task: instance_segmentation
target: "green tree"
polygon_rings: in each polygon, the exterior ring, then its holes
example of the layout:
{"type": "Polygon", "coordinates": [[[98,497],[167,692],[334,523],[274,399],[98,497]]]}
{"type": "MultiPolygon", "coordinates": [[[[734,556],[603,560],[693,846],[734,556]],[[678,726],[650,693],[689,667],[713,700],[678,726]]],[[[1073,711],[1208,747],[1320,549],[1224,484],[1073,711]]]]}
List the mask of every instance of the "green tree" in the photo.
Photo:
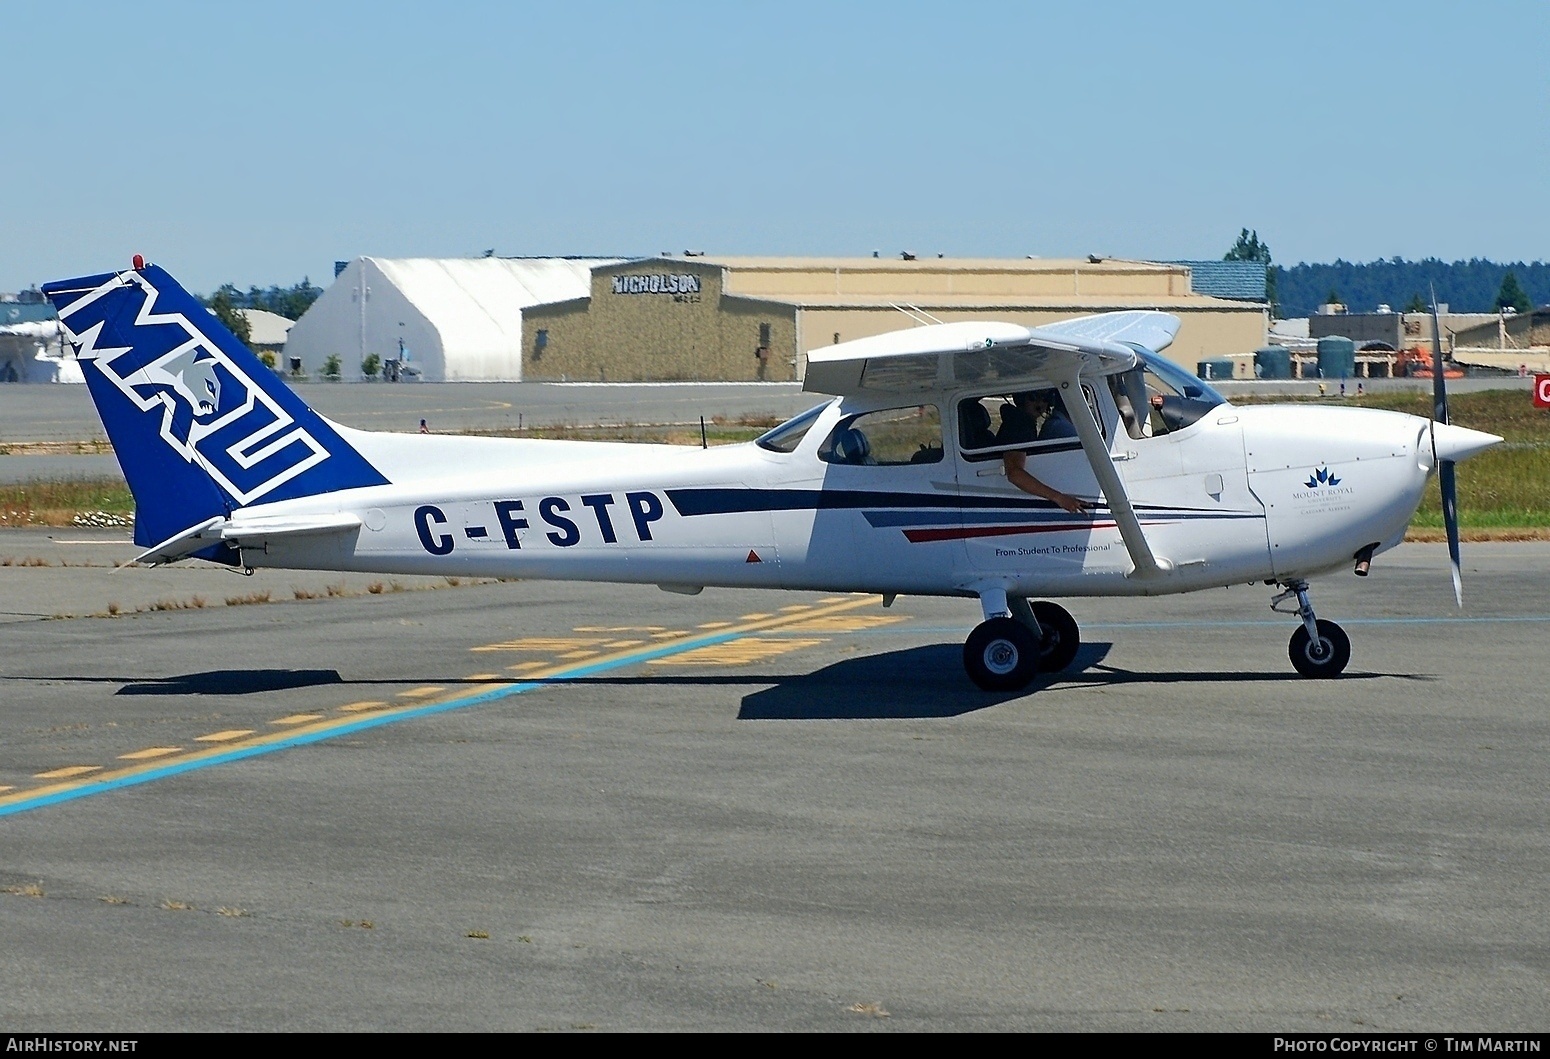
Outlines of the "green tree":
{"type": "Polygon", "coordinates": [[[1269,246],[1260,241],[1255,231],[1244,228],[1235,243],[1223,257],[1224,261],[1252,261],[1268,264],[1272,261],[1269,246]]]}
{"type": "Polygon", "coordinates": [[[1272,264],[1270,248],[1258,238],[1257,231],[1244,228],[1234,244],[1223,257],[1223,261],[1235,261],[1258,262],[1266,265],[1266,277],[1265,284],[1266,298],[1271,307],[1272,315],[1278,315],[1277,280],[1278,269],[1272,264]]]}
{"type": "Polygon", "coordinates": [[[380,357],[375,353],[370,353],[361,361],[361,370],[364,377],[371,379],[376,377],[380,368],[380,357]]]}
{"type": "Polygon", "coordinates": [[[299,319],[323,293],[323,289],[311,284],[309,277],[304,276],[302,280],[284,292],[281,301],[283,308],[276,308],[275,311],[291,319],[299,319]]]}
{"type": "Polygon", "coordinates": [[[231,284],[221,286],[208,302],[208,307],[221,323],[245,345],[251,340],[251,330],[248,320],[235,306],[233,296],[242,297],[231,284]]]}
{"type": "Polygon", "coordinates": [[[341,376],[341,358],[336,354],[331,354],[325,360],[323,366],[323,373],[326,378],[337,379],[341,376]]]}
{"type": "Polygon", "coordinates": [[[1337,290],[1331,287],[1325,298],[1325,304],[1344,304],[1337,290]]]}
{"type": "Polygon", "coordinates": [[[1409,301],[1403,307],[1403,312],[1408,313],[1424,313],[1429,310],[1429,306],[1425,299],[1417,292],[1411,294],[1409,301]]]}
{"type": "Polygon", "coordinates": [[[1499,311],[1503,309],[1510,308],[1520,312],[1529,312],[1532,308],[1532,303],[1528,296],[1523,290],[1514,271],[1508,271],[1504,277],[1494,303],[1494,308],[1499,311]]]}

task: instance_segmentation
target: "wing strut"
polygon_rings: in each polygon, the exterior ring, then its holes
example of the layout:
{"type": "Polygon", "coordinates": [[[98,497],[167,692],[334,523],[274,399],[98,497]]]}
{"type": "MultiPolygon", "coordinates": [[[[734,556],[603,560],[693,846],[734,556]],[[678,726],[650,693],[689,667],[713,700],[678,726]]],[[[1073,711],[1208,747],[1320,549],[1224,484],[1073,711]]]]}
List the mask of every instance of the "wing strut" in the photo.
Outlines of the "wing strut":
{"type": "Polygon", "coordinates": [[[1065,404],[1089,463],[1098,481],[1134,566],[1131,576],[1149,578],[1164,576],[1173,565],[1166,559],[1159,561],[1153,554],[1102,436],[1100,428],[1082,390],[1080,381],[1081,359],[1072,358],[1068,377],[1061,380],[1060,385],[1065,394],[1065,404]]]}

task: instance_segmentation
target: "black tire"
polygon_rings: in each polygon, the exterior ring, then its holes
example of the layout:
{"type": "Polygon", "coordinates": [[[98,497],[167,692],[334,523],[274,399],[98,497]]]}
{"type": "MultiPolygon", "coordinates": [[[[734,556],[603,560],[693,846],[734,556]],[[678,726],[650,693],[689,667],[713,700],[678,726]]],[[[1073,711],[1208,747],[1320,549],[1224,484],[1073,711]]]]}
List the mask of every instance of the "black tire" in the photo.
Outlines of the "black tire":
{"type": "Polygon", "coordinates": [[[1038,672],[1039,645],[1033,633],[1023,624],[1009,617],[996,617],[983,622],[972,631],[964,646],[964,666],[971,680],[981,689],[989,691],[1015,691],[1025,687],[1038,672]]]}
{"type": "Polygon", "coordinates": [[[1046,601],[1037,601],[1030,604],[1034,616],[1040,627],[1042,638],[1039,670],[1046,672],[1061,672],[1070,666],[1076,657],[1081,644],[1079,628],[1074,618],[1060,605],[1046,601]]]}
{"type": "Polygon", "coordinates": [[[1330,678],[1339,675],[1346,667],[1350,658],[1350,642],[1348,636],[1338,624],[1320,618],[1317,622],[1319,637],[1317,643],[1310,638],[1305,626],[1300,625],[1292,635],[1289,646],[1289,657],[1295,669],[1306,678],[1330,678]]]}

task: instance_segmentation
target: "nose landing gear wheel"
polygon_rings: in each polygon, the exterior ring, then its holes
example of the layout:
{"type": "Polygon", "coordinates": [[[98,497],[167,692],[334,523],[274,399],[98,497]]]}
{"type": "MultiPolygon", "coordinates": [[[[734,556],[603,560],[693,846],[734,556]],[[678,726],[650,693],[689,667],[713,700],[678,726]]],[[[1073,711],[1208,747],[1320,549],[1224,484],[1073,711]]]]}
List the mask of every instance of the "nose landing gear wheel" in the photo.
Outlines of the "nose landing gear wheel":
{"type": "Polygon", "coordinates": [[[1306,678],[1329,678],[1339,675],[1347,666],[1350,656],[1350,640],[1339,624],[1319,618],[1316,623],[1319,635],[1317,642],[1311,638],[1305,626],[1299,626],[1292,635],[1289,646],[1289,655],[1294,668],[1306,678]]]}
{"type": "Polygon", "coordinates": [[[1047,601],[1031,601],[1032,612],[1043,634],[1038,668],[1045,672],[1061,672],[1071,665],[1080,647],[1080,634],[1078,625],[1069,612],[1057,604],[1047,601]]]}
{"type": "Polygon", "coordinates": [[[1011,691],[1021,689],[1035,676],[1039,668],[1040,646],[1035,636],[1026,626],[1010,617],[995,617],[983,622],[972,631],[964,646],[964,665],[969,676],[977,686],[988,691],[1011,691]]]}

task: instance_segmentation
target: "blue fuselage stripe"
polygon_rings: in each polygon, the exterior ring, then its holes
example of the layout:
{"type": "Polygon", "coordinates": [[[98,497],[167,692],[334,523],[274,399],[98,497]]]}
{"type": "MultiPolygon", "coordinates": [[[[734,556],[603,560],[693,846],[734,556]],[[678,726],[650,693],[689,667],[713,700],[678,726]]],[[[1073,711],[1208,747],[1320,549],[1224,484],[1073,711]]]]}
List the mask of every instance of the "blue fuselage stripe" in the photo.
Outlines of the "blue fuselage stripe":
{"type": "MultiPolygon", "coordinates": [[[[764,511],[872,509],[922,509],[953,512],[951,518],[958,519],[957,512],[965,509],[1013,513],[1020,518],[1031,512],[1062,513],[1052,501],[1031,497],[962,495],[950,492],[934,493],[831,489],[726,488],[667,489],[665,493],[679,514],[685,516],[746,513],[764,511]]],[[[1160,505],[1135,504],[1136,511],[1180,517],[1191,514],[1213,517],[1260,518],[1260,513],[1225,512],[1160,505]]]]}

